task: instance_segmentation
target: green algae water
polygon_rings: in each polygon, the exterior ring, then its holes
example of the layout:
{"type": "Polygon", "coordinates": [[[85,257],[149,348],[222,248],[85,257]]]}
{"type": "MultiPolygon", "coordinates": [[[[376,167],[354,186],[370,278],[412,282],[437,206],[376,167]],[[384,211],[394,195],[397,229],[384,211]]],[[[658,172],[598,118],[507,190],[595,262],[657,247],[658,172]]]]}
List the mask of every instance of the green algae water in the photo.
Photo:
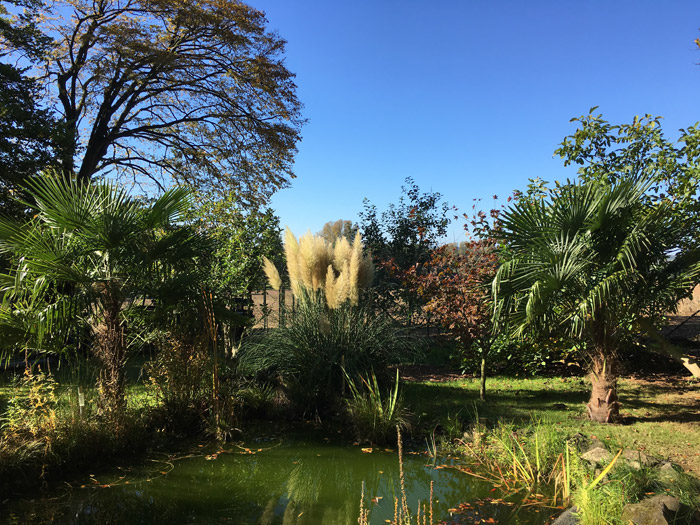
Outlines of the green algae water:
{"type": "MultiPolygon", "coordinates": [[[[79,482],[60,487],[43,498],[8,502],[0,508],[0,523],[148,524],[155,523],[178,524],[341,525],[357,523],[363,483],[365,488],[365,505],[371,509],[370,520],[373,525],[385,523],[394,517],[394,499],[400,495],[399,465],[396,450],[331,442],[308,433],[287,434],[218,447],[198,446],[179,454],[154,456],[138,466],[94,473],[79,482]]],[[[506,498],[491,485],[450,467],[450,461],[439,461],[439,469],[421,452],[406,452],[404,458],[405,486],[409,507],[414,513],[420,500],[424,505],[429,500],[430,482],[434,483],[433,507],[435,523],[473,523],[544,524],[553,513],[551,509],[520,506],[523,495],[506,498]]]]}

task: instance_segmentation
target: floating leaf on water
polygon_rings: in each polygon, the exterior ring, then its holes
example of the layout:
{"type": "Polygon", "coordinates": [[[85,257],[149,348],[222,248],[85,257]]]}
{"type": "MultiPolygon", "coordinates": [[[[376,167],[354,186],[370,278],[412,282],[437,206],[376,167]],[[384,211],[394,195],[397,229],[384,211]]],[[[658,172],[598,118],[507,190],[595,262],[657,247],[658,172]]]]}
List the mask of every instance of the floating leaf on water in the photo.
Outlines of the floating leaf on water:
{"type": "Polygon", "coordinates": [[[370,447],[366,447],[368,448],[363,448],[360,450],[364,453],[372,453],[373,451],[374,450],[370,447]]]}

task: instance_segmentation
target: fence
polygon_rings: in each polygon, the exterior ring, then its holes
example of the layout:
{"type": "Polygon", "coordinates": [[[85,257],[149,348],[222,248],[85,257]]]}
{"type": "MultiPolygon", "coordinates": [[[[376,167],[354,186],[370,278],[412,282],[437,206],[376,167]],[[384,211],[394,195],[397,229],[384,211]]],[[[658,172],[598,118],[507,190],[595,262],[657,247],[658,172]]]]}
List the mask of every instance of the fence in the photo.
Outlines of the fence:
{"type": "MultiPolygon", "coordinates": [[[[266,289],[251,293],[253,315],[255,319],[254,328],[263,329],[276,328],[285,324],[285,315],[293,314],[296,308],[297,303],[290,289],[281,288],[280,290],[266,289]]],[[[442,332],[440,325],[431,322],[429,315],[425,314],[417,308],[409,314],[404,313],[392,315],[403,327],[409,327],[427,336],[436,335],[442,332]]]]}

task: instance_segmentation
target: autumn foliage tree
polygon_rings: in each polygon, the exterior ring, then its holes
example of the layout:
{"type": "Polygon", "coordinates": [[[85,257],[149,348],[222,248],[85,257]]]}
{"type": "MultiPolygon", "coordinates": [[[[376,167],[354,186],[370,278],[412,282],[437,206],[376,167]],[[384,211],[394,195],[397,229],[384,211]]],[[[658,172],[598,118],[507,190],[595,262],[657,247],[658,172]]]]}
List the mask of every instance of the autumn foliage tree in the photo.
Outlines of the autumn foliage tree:
{"type": "Polygon", "coordinates": [[[372,255],[377,269],[375,278],[374,293],[375,306],[383,310],[403,313],[410,324],[415,310],[419,309],[422,300],[417,296],[414,288],[409,285],[409,273],[416,264],[420,265],[429,260],[432,251],[438,247],[441,239],[446,235],[450,220],[449,216],[450,206],[442,200],[442,195],[438,192],[422,192],[414,180],[409,177],[406,181],[406,186],[401,186],[402,194],[397,204],[391,203],[385,212],[379,213],[376,207],[365,199],[364,209],[360,214],[360,229],[367,248],[372,255]]]}
{"type": "Polygon", "coordinates": [[[414,265],[406,274],[406,279],[412,289],[426,301],[423,309],[454,335],[465,350],[478,351],[481,358],[481,374],[480,397],[485,400],[486,390],[486,363],[493,337],[491,319],[493,311],[489,287],[497,271],[498,259],[497,245],[494,234],[498,227],[497,219],[500,211],[493,209],[489,215],[478,210],[470,220],[471,230],[470,240],[457,246],[445,245],[433,250],[426,263],[414,265]]]}

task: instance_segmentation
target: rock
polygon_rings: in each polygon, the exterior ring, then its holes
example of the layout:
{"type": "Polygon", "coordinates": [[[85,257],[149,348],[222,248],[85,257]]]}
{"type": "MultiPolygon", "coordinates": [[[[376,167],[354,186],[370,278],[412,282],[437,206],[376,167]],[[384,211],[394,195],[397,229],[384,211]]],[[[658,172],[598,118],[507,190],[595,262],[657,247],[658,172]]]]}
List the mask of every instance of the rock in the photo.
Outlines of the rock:
{"type": "Polygon", "coordinates": [[[605,449],[606,449],[606,447],[604,443],[598,439],[594,437],[590,440],[590,444],[587,450],[588,451],[590,451],[598,448],[605,449]]]}
{"type": "Polygon", "coordinates": [[[563,512],[551,525],[579,525],[580,521],[577,514],[577,509],[574,505],[572,507],[563,512]]]}
{"type": "Polygon", "coordinates": [[[677,473],[670,461],[664,461],[658,468],[659,479],[662,483],[671,484],[675,482],[677,478],[677,473]]]}
{"type": "Polygon", "coordinates": [[[666,495],[658,495],[643,500],[636,504],[629,504],[625,505],[622,515],[622,522],[634,525],[667,525],[675,520],[677,514],[680,509],[680,503],[678,499],[674,497],[666,495]]]}
{"type": "Polygon", "coordinates": [[[590,442],[588,438],[579,432],[577,432],[569,438],[568,442],[570,446],[574,447],[580,452],[584,452],[582,451],[588,450],[590,442]]]}
{"type": "Polygon", "coordinates": [[[642,466],[648,466],[652,463],[647,456],[643,452],[629,449],[625,449],[622,454],[621,458],[625,460],[631,467],[637,470],[641,469],[642,466]]]}
{"type": "Polygon", "coordinates": [[[607,449],[599,447],[595,447],[590,449],[585,453],[581,455],[581,459],[588,461],[593,464],[598,464],[607,463],[612,457],[611,453],[607,449]]]}

